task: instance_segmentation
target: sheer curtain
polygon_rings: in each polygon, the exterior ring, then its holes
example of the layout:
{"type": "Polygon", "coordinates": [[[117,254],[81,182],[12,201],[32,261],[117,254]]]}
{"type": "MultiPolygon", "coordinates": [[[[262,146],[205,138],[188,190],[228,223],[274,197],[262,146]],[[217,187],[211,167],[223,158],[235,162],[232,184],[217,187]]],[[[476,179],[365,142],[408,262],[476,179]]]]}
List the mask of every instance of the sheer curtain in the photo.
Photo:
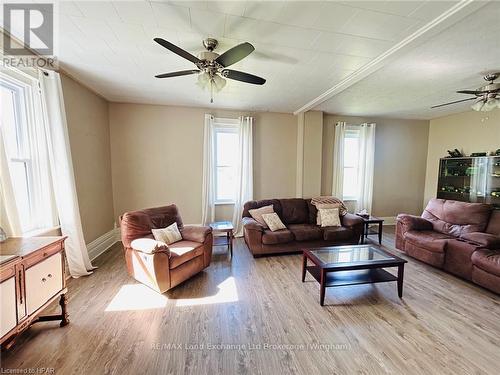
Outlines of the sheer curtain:
{"type": "Polygon", "coordinates": [[[358,188],[356,206],[356,212],[357,212],[363,209],[370,213],[372,208],[373,186],[374,164],[375,142],[375,133],[376,123],[365,123],[360,126],[359,135],[359,154],[358,177],[358,188]]]}
{"type": "Polygon", "coordinates": [[[343,199],[343,185],[344,163],[344,141],[346,132],[347,124],[344,122],[337,122],[335,126],[334,144],[333,157],[333,177],[332,192],[332,196],[343,199]]]}
{"type": "Polygon", "coordinates": [[[21,236],[22,234],[21,226],[12,186],[11,178],[8,166],[8,162],[1,124],[0,125],[0,225],[8,237],[17,236],[21,236]]]}
{"type": "Polygon", "coordinates": [[[49,71],[40,71],[39,77],[45,120],[45,131],[52,183],[62,234],[68,236],[64,246],[71,276],[75,278],[90,274],[93,267],[90,261],[84,239],[76,190],[68,133],[63,96],[60,76],[57,72],[49,71]]]}
{"type": "Polygon", "coordinates": [[[214,153],[214,117],[209,114],[205,114],[204,129],[203,163],[202,197],[202,224],[206,225],[214,221],[215,213],[215,207],[214,203],[215,199],[214,182],[215,184],[214,177],[215,173],[214,168],[214,162],[215,158],[214,153]]]}
{"type": "Polygon", "coordinates": [[[236,236],[242,236],[243,231],[242,222],[242,213],[244,203],[253,199],[253,137],[252,133],[253,129],[253,118],[240,116],[239,119],[240,122],[238,131],[239,139],[239,144],[237,166],[237,178],[235,200],[232,220],[236,236]]]}

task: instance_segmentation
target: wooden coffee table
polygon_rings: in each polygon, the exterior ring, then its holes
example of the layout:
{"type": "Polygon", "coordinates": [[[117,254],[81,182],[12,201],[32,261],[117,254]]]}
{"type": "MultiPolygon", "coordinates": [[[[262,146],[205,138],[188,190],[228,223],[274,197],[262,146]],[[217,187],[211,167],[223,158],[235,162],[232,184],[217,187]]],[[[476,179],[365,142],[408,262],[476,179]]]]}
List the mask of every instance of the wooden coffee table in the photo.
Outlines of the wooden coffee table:
{"type": "Polygon", "coordinates": [[[352,245],[348,246],[341,246],[318,248],[303,249],[302,283],[305,281],[306,271],[310,273],[320,284],[320,305],[324,306],[325,290],[328,287],[334,287],[361,284],[397,281],[398,294],[400,298],[402,297],[403,285],[404,265],[407,261],[387,252],[379,247],[374,245],[352,245]],[[398,267],[397,277],[382,268],[398,267]],[[314,265],[308,266],[308,259],[314,265]]]}

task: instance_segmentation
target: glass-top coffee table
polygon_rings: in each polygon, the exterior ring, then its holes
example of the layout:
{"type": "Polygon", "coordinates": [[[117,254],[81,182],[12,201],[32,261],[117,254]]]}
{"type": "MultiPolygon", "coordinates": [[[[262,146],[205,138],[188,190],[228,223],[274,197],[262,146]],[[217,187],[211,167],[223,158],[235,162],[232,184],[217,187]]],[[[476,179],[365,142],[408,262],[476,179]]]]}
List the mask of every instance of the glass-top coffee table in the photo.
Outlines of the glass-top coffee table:
{"type": "Polygon", "coordinates": [[[351,245],[349,246],[341,246],[318,248],[303,249],[302,283],[305,281],[306,271],[310,273],[320,284],[320,305],[324,306],[325,291],[326,287],[332,287],[381,282],[397,281],[398,293],[399,297],[402,298],[404,266],[407,261],[394,255],[389,253],[377,246],[371,245],[351,245]],[[398,273],[396,277],[382,268],[398,267],[398,273]],[[308,259],[314,265],[308,266],[308,259]]]}

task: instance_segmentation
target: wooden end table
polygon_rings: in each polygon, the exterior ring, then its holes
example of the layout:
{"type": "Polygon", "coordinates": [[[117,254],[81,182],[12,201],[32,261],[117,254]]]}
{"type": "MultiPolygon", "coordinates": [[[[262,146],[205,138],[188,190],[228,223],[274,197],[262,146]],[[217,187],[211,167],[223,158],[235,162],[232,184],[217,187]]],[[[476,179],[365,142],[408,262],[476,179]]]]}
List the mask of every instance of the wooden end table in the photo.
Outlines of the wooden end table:
{"type": "Polygon", "coordinates": [[[229,221],[222,221],[218,222],[214,222],[209,224],[209,225],[214,233],[225,233],[225,236],[214,236],[213,241],[213,246],[227,246],[229,251],[232,259],[233,253],[233,249],[234,229],[233,224],[229,221]]]}
{"type": "Polygon", "coordinates": [[[382,249],[375,245],[352,245],[350,246],[337,246],[331,247],[303,249],[302,283],[305,281],[306,271],[310,273],[320,284],[320,305],[324,306],[325,290],[328,287],[333,287],[362,284],[397,281],[398,296],[402,299],[403,285],[404,265],[407,261],[382,249]],[[391,267],[398,267],[397,276],[384,270],[391,267]],[[314,264],[308,267],[308,260],[314,264]]]}
{"type": "Polygon", "coordinates": [[[384,219],[379,218],[374,216],[365,217],[358,215],[362,220],[363,218],[363,232],[361,238],[361,244],[364,244],[366,239],[368,238],[368,235],[378,235],[378,241],[381,246],[383,229],[383,225],[384,219]],[[378,224],[378,230],[376,231],[371,231],[370,229],[370,225],[373,224],[378,224]]]}

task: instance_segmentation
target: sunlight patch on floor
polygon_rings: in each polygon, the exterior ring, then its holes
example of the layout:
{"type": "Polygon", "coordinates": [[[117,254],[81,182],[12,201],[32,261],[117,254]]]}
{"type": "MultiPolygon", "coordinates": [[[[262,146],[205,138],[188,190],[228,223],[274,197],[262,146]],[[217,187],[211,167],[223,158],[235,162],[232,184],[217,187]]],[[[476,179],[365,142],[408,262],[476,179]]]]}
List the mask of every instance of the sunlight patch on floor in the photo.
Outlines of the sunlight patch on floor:
{"type": "Polygon", "coordinates": [[[219,290],[215,295],[204,297],[196,298],[176,299],[176,307],[203,305],[224,303],[237,302],[238,300],[238,295],[235,281],[234,277],[229,277],[217,286],[219,290]]]}
{"type": "Polygon", "coordinates": [[[167,307],[168,298],[144,285],[140,284],[129,284],[121,287],[120,289],[113,299],[109,304],[105,310],[106,312],[156,309],[167,307]]]}

